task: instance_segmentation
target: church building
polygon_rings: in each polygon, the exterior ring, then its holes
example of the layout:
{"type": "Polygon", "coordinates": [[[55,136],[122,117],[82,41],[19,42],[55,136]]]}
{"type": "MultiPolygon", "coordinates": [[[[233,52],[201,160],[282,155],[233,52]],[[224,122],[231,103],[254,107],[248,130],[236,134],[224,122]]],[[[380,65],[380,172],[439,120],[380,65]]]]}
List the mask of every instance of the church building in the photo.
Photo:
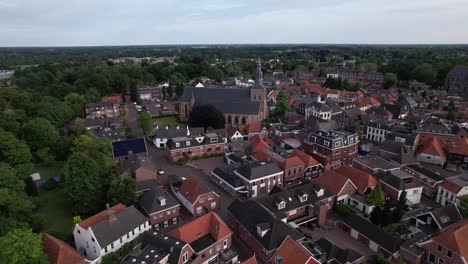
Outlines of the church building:
{"type": "Polygon", "coordinates": [[[242,129],[249,124],[258,124],[268,118],[268,111],[266,93],[263,83],[263,74],[261,68],[261,63],[259,59],[257,62],[256,79],[255,85],[250,88],[227,88],[217,87],[213,88],[207,87],[185,87],[184,92],[181,98],[179,106],[179,119],[182,121],[187,121],[193,107],[199,105],[211,105],[215,107],[224,114],[227,128],[234,127],[242,129]]]}

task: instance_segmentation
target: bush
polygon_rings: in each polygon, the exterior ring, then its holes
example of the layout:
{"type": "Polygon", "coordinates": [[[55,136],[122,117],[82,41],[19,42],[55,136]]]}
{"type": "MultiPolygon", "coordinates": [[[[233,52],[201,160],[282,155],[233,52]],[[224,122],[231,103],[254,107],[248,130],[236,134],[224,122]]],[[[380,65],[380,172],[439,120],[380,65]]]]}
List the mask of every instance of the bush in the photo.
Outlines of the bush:
{"type": "Polygon", "coordinates": [[[52,190],[58,188],[59,184],[59,182],[58,182],[53,178],[49,178],[41,187],[45,190],[52,190]]]}
{"type": "Polygon", "coordinates": [[[118,258],[116,254],[113,252],[111,253],[109,253],[109,254],[102,257],[102,261],[101,264],[113,264],[117,263],[118,258]]]}
{"type": "Polygon", "coordinates": [[[125,244],[120,248],[119,253],[121,257],[125,257],[127,255],[132,251],[133,247],[132,243],[127,243],[125,244]]]}
{"type": "Polygon", "coordinates": [[[344,218],[348,217],[349,216],[353,215],[356,213],[354,209],[350,206],[345,204],[337,203],[334,207],[334,211],[340,216],[344,218]]]}

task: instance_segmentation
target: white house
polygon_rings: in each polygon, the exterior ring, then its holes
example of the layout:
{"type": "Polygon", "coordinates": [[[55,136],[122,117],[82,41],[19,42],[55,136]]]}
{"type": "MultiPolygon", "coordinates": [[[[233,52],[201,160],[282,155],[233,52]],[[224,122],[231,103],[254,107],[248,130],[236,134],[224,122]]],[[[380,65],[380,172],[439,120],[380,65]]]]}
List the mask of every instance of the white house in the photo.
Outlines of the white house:
{"type": "Polygon", "coordinates": [[[320,117],[319,118],[330,121],[332,112],[330,106],[318,102],[314,102],[314,103],[307,104],[305,108],[305,117],[306,121],[310,116],[320,117]]]}
{"type": "Polygon", "coordinates": [[[73,231],[75,246],[79,253],[93,262],[100,263],[100,258],[108,253],[116,251],[125,244],[132,241],[145,231],[150,229],[150,225],[148,219],[133,206],[126,207],[120,203],[76,224],[73,231]]]}
{"type": "Polygon", "coordinates": [[[410,205],[413,204],[420,204],[421,198],[423,191],[423,185],[415,178],[411,175],[403,171],[399,170],[395,170],[388,174],[383,176],[380,180],[382,186],[385,193],[390,197],[395,200],[399,200],[402,193],[406,190],[406,203],[410,205]]]}
{"type": "Polygon", "coordinates": [[[457,205],[459,204],[459,199],[460,197],[468,195],[468,176],[459,176],[461,177],[456,176],[451,178],[445,179],[442,183],[438,188],[438,190],[436,198],[436,202],[444,206],[448,204],[453,203],[457,205]]]}

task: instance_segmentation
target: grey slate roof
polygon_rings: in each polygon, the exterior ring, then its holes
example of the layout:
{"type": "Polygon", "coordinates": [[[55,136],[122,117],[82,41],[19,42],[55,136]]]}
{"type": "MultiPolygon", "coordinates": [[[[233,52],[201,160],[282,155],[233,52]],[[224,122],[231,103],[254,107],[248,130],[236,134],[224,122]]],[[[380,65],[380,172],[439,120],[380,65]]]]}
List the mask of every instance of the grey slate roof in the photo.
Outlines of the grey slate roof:
{"type": "Polygon", "coordinates": [[[326,254],[326,261],[330,261],[334,260],[339,262],[336,263],[352,263],[364,257],[353,249],[344,249],[340,248],[325,238],[321,238],[313,244],[320,248],[320,250],[326,254]]]}
{"type": "MultiPolygon", "coordinates": [[[[170,138],[187,136],[188,132],[186,127],[179,127],[177,130],[177,127],[168,127],[167,129],[164,127],[159,127],[155,129],[153,129],[152,134],[155,138],[170,138]]],[[[201,128],[191,127],[193,128],[189,128],[190,134],[191,135],[199,135],[203,133],[205,129],[201,128]]]]}
{"type": "Polygon", "coordinates": [[[422,166],[418,165],[408,165],[409,168],[437,182],[439,181],[443,181],[445,178],[442,176],[422,166]]]}
{"type": "Polygon", "coordinates": [[[250,163],[244,164],[238,169],[236,171],[247,179],[249,180],[253,180],[274,174],[282,172],[282,171],[274,162],[267,160],[261,160],[250,163]]]}
{"type": "Polygon", "coordinates": [[[172,207],[179,205],[175,198],[170,195],[167,191],[161,188],[155,188],[143,193],[138,200],[139,205],[150,215],[172,207]],[[161,205],[161,199],[165,199],[165,205],[161,205]]]}
{"type": "Polygon", "coordinates": [[[348,146],[359,143],[358,135],[356,133],[348,131],[343,129],[335,130],[329,130],[323,129],[316,132],[312,131],[307,135],[307,141],[331,149],[340,148],[344,146],[348,146]]]}
{"type": "Polygon", "coordinates": [[[225,114],[234,114],[255,115],[259,113],[260,109],[260,102],[251,102],[250,98],[250,90],[243,88],[205,88],[185,87],[184,92],[181,98],[181,101],[190,102],[193,95],[196,105],[203,105],[207,104],[212,105],[225,114]]]}
{"type": "Polygon", "coordinates": [[[134,229],[148,221],[146,217],[133,206],[131,206],[116,214],[116,219],[111,221],[108,219],[103,220],[94,225],[91,226],[93,232],[100,246],[103,248],[130,232],[134,229]]]}
{"type": "Polygon", "coordinates": [[[364,165],[372,169],[378,169],[386,171],[387,170],[392,170],[397,169],[400,167],[376,155],[370,154],[365,156],[364,156],[354,159],[354,162],[356,162],[364,165]]]}
{"type": "Polygon", "coordinates": [[[188,244],[185,242],[169,236],[156,230],[152,229],[143,233],[143,241],[141,245],[141,249],[144,249],[148,247],[156,248],[160,250],[161,254],[170,253],[168,263],[178,263],[180,256],[183,247],[188,244]]]}
{"type": "Polygon", "coordinates": [[[400,246],[403,242],[400,238],[394,236],[386,232],[377,226],[357,215],[351,215],[344,220],[344,223],[351,227],[360,233],[376,243],[390,252],[395,254],[399,250],[400,246]]]}
{"type": "Polygon", "coordinates": [[[296,240],[302,239],[304,236],[299,232],[275,217],[270,213],[261,205],[256,200],[248,200],[244,202],[237,199],[235,199],[227,209],[229,214],[230,214],[268,251],[277,249],[288,235],[293,239],[296,240]],[[257,225],[261,225],[263,228],[268,225],[269,229],[262,238],[257,232],[257,225]]]}
{"type": "Polygon", "coordinates": [[[311,116],[306,120],[305,124],[305,128],[309,128],[313,131],[326,130],[334,130],[339,128],[340,127],[338,123],[334,120],[328,121],[315,116],[311,116]]]}
{"type": "Polygon", "coordinates": [[[430,133],[441,134],[453,134],[452,130],[450,129],[446,123],[441,120],[437,118],[429,118],[424,122],[420,124],[418,128],[420,132],[430,133]]]}
{"type": "Polygon", "coordinates": [[[403,171],[399,170],[396,170],[383,176],[380,180],[380,181],[385,183],[393,187],[398,190],[403,190],[413,188],[421,187],[423,186],[420,182],[416,181],[412,181],[413,177],[409,174],[403,171]]]}

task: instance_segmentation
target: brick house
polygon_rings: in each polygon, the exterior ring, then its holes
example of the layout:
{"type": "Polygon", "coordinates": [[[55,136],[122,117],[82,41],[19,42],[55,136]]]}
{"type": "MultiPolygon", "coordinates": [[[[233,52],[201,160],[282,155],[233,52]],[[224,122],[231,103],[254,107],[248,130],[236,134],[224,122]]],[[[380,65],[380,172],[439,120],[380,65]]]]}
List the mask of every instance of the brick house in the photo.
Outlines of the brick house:
{"type": "Polygon", "coordinates": [[[160,87],[148,87],[146,88],[139,88],[138,91],[139,97],[140,99],[145,101],[156,100],[160,100],[162,97],[162,91],[161,93],[162,88],[160,87]]]}
{"type": "Polygon", "coordinates": [[[269,263],[278,264],[283,263],[306,264],[320,264],[320,262],[313,257],[311,253],[300,244],[289,236],[286,237],[286,238],[271,258],[269,263]]]}
{"type": "Polygon", "coordinates": [[[269,193],[274,186],[276,185],[281,187],[283,184],[283,172],[274,162],[266,160],[260,160],[250,163],[242,164],[239,168],[233,171],[234,175],[236,175],[242,181],[248,192],[248,197],[256,197],[260,195],[269,193]]]}
{"type": "Polygon", "coordinates": [[[216,133],[202,133],[197,135],[193,135],[171,138],[167,142],[167,154],[170,161],[174,162],[184,157],[187,157],[191,158],[197,156],[201,156],[205,154],[217,154],[224,153],[225,149],[225,142],[222,136],[216,133]]]}
{"type": "Polygon", "coordinates": [[[248,200],[243,202],[237,199],[236,198],[227,209],[228,217],[228,224],[234,232],[255,255],[259,263],[268,263],[276,251],[281,245],[284,240],[289,236],[294,240],[301,242],[305,237],[299,232],[287,224],[273,216],[270,212],[256,201],[254,200],[248,200]]]}
{"type": "Polygon", "coordinates": [[[352,160],[357,156],[359,141],[357,134],[346,130],[320,130],[317,132],[309,132],[304,141],[304,151],[313,157],[322,164],[325,168],[327,170],[339,168],[343,164],[351,164],[352,160]]]}
{"type": "Polygon", "coordinates": [[[445,178],[438,174],[420,165],[413,164],[415,165],[410,165],[404,166],[401,170],[411,175],[417,179],[423,186],[423,194],[430,198],[436,198],[438,187],[444,180],[445,178]]]}
{"type": "Polygon", "coordinates": [[[89,119],[103,118],[107,118],[118,117],[120,114],[119,110],[120,106],[119,102],[113,101],[102,101],[104,102],[90,103],[86,104],[85,109],[86,118],[89,119]]]}
{"type": "Polygon", "coordinates": [[[261,205],[282,221],[293,223],[298,226],[313,223],[320,225],[324,224],[328,214],[332,210],[335,197],[333,194],[323,189],[318,185],[312,182],[301,185],[285,190],[275,187],[269,195],[260,197],[256,199],[261,205]]]}
{"type": "Polygon", "coordinates": [[[168,235],[189,244],[193,251],[190,263],[194,264],[209,263],[217,263],[218,255],[223,252],[227,251],[231,248],[232,240],[232,232],[216,213],[211,212],[204,215],[169,232],[168,235]]]}
{"type": "Polygon", "coordinates": [[[467,263],[468,249],[468,219],[454,224],[453,224],[446,228],[426,242],[420,246],[425,250],[424,258],[426,263],[443,264],[456,264],[467,263]]]}
{"type": "Polygon", "coordinates": [[[76,250],[69,245],[63,241],[52,236],[44,232],[41,237],[42,245],[44,253],[48,256],[49,262],[53,264],[67,264],[71,263],[78,264],[85,264],[90,262],[86,261],[84,257],[79,254],[76,250]]]}
{"type": "Polygon", "coordinates": [[[210,190],[204,185],[200,181],[196,176],[190,176],[185,180],[177,191],[175,191],[175,195],[184,206],[192,215],[196,215],[200,216],[210,211],[219,209],[220,197],[214,191],[210,190]]]}
{"type": "Polygon", "coordinates": [[[296,149],[291,153],[290,157],[296,157],[300,159],[304,164],[304,171],[303,176],[308,179],[314,178],[319,176],[323,171],[324,169],[323,165],[316,160],[310,155],[298,149],[296,149]]]}
{"type": "Polygon", "coordinates": [[[85,257],[90,260],[96,260],[109,253],[117,251],[125,244],[132,241],[145,231],[151,228],[148,219],[133,206],[127,207],[121,204],[116,205],[86,219],[76,224],[73,232],[76,249],[85,257]]]}
{"type": "Polygon", "coordinates": [[[385,231],[358,215],[353,215],[348,217],[344,220],[339,222],[338,224],[342,230],[361,243],[365,245],[375,253],[381,253],[385,258],[390,259],[394,262],[399,256],[399,249],[403,242],[401,239],[390,234],[385,232],[385,231]]]}
{"type": "Polygon", "coordinates": [[[179,219],[179,215],[180,205],[177,200],[170,195],[167,191],[162,188],[155,188],[145,192],[140,196],[138,198],[138,207],[146,217],[148,217],[151,225],[157,230],[167,227],[173,224],[177,224],[179,219]]]}

